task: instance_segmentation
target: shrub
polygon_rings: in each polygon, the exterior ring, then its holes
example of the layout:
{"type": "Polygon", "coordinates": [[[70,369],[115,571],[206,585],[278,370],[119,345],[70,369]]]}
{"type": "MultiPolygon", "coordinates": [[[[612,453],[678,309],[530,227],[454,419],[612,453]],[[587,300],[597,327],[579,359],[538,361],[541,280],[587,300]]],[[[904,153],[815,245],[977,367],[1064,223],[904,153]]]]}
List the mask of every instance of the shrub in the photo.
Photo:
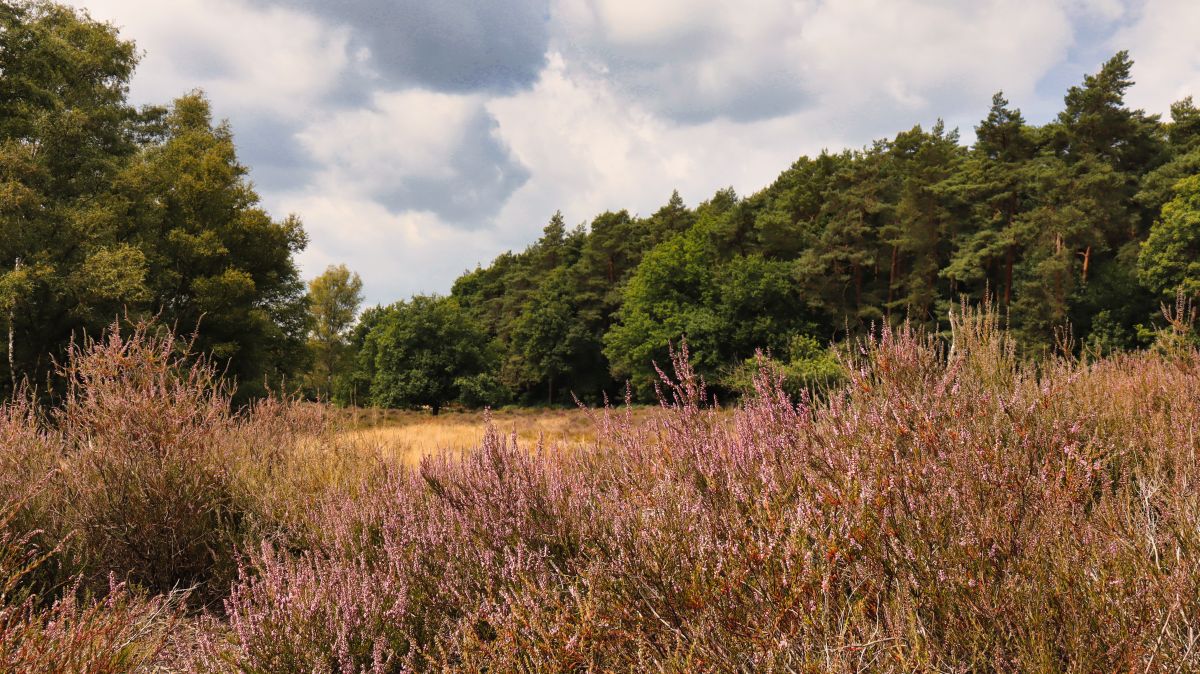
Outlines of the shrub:
{"type": "Polygon", "coordinates": [[[62,371],[69,385],[65,403],[53,413],[65,454],[61,480],[61,530],[72,535],[66,546],[89,588],[100,592],[111,573],[155,594],[195,587],[195,597],[207,602],[223,596],[236,570],[234,550],[244,529],[245,505],[239,502],[230,471],[234,459],[227,441],[234,425],[227,385],[219,378],[215,365],[200,357],[192,357],[170,331],[155,332],[151,324],[138,324],[125,336],[115,323],[103,339],[74,346],[62,371]]]}
{"type": "Polygon", "coordinates": [[[788,349],[781,360],[761,352],[733,367],[723,378],[722,386],[743,395],[752,395],[755,391],[755,380],[760,371],[766,368],[780,376],[780,386],[794,399],[799,399],[807,395],[823,395],[844,385],[846,373],[833,349],[822,347],[816,338],[805,335],[796,335],[790,340],[788,349]]]}
{"type": "Polygon", "coordinates": [[[821,402],[792,402],[778,372],[760,371],[754,393],[732,414],[714,408],[683,354],[675,360],[676,376],[663,384],[663,414],[641,425],[611,408],[594,415],[601,438],[592,448],[526,448],[491,431],[478,451],[462,459],[428,458],[415,472],[399,469],[322,509],[325,535],[299,555],[270,545],[255,553],[227,602],[228,632],[215,632],[204,667],[254,671],[542,670],[801,671],[1094,671],[1200,668],[1200,463],[1200,356],[1192,349],[1167,358],[1133,353],[1091,363],[1061,358],[1023,365],[992,315],[968,311],[956,317],[950,344],[905,328],[885,331],[858,346],[846,360],[847,385],[821,402]]]}
{"type": "Polygon", "coordinates": [[[151,665],[162,650],[177,619],[176,598],[168,595],[144,601],[132,595],[120,584],[112,584],[102,602],[80,601],[76,595],[78,584],[54,602],[46,602],[28,591],[25,580],[49,554],[37,548],[32,534],[20,534],[14,524],[24,503],[9,500],[0,510],[0,672],[85,672],[96,674],[132,672],[151,665]]]}
{"type": "Polygon", "coordinates": [[[57,553],[26,578],[48,592],[82,577],[82,589],[103,596],[112,576],[155,595],[192,587],[191,601],[219,607],[236,573],[239,548],[254,548],[263,537],[293,545],[307,540],[310,504],[304,497],[345,486],[329,474],[330,453],[301,451],[333,435],[322,407],[276,398],[263,399],[236,412],[231,406],[230,385],[222,379],[212,362],[196,356],[171,332],[147,322],[127,327],[114,324],[101,340],[87,340],[73,347],[61,372],[68,385],[63,402],[55,408],[38,408],[31,395],[21,395],[0,407],[0,499],[20,497],[32,483],[46,486],[31,498],[19,498],[17,530],[35,532],[36,543],[57,553]]]}
{"type": "Polygon", "coordinates": [[[225,604],[236,645],[231,654],[207,662],[234,661],[238,671],[391,671],[399,667],[422,667],[439,660],[459,630],[485,632],[494,594],[531,572],[549,576],[551,564],[565,562],[574,546],[557,528],[551,484],[559,482],[544,474],[542,464],[491,431],[479,451],[459,461],[449,457],[425,460],[417,472],[391,468],[384,480],[366,486],[366,493],[356,498],[345,496],[328,504],[324,516],[325,536],[316,549],[291,558],[270,545],[260,550],[225,604]],[[539,548],[537,555],[511,557],[524,541],[539,548]],[[507,567],[513,576],[495,577],[496,564],[507,567]]]}
{"type": "Polygon", "coordinates": [[[7,513],[7,531],[20,533],[29,545],[55,552],[21,577],[22,585],[43,590],[55,587],[69,580],[62,572],[63,561],[57,553],[59,541],[54,523],[57,491],[50,487],[61,460],[61,444],[57,435],[49,431],[42,422],[41,411],[27,390],[22,390],[12,399],[0,405],[0,503],[11,503],[11,512],[7,513]]]}

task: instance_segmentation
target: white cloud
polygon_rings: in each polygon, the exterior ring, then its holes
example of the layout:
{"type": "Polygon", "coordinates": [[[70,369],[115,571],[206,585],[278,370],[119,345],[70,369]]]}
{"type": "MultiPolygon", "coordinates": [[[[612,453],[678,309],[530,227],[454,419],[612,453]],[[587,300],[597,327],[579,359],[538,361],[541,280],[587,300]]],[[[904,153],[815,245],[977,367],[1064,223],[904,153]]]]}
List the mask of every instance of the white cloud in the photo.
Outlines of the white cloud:
{"type": "Polygon", "coordinates": [[[347,52],[349,30],[326,25],[306,13],[281,9],[254,7],[235,0],[74,0],[75,4],[86,7],[95,18],[113,23],[146,54],[137,70],[130,91],[139,102],[164,103],[197,87],[205,90],[220,115],[269,114],[281,125],[307,116],[314,105],[337,87],[352,61],[347,52]]]}
{"type": "Polygon", "coordinates": [[[453,157],[463,143],[467,125],[479,111],[480,100],[476,97],[411,90],[402,92],[377,94],[372,107],[337,111],[327,118],[317,121],[298,134],[298,139],[316,160],[334,172],[345,174],[354,181],[369,187],[378,187],[416,176],[454,178],[453,157]]]}
{"type": "Polygon", "coordinates": [[[530,91],[489,102],[488,107],[499,121],[499,133],[533,177],[515,193],[495,220],[505,240],[527,244],[555,210],[562,209],[569,222],[580,222],[605,210],[627,209],[646,215],[665,203],[674,188],[693,204],[730,185],[746,193],[765,186],[801,153],[816,153],[830,140],[840,147],[839,137],[816,132],[815,115],[800,114],[748,123],[720,119],[697,125],[678,125],[656,115],[622,95],[618,87],[586,70],[574,69],[560,55],[554,54],[540,81],[530,91]]]}
{"type": "Polygon", "coordinates": [[[1133,23],[1117,33],[1111,40],[1113,49],[1129,49],[1135,62],[1133,78],[1137,82],[1127,97],[1131,104],[1153,113],[1167,113],[1170,103],[1189,95],[1200,99],[1200,42],[1197,38],[1197,31],[1200,27],[1200,3],[1195,0],[1148,0],[1135,7],[1133,23]]]}
{"type": "Polygon", "coordinates": [[[491,216],[527,176],[523,167],[512,160],[506,147],[494,135],[495,122],[483,107],[481,96],[450,94],[413,89],[374,95],[371,107],[336,111],[310,124],[296,136],[313,161],[322,167],[314,186],[329,191],[374,197],[395,211],[426,210],[457,220],[460,227],[475,229],[481,220],[491,216]]]}
{"type": "Polygon", "coordinates": [[[573,221],[615,205],[611,197],[622,192],[630,197],[669,176],[671,164],[669,151],[658,142],[663,128],[661,122],[616,98],[602,80],[572,79],[561,57],[555,54],[541,79],[531,91],[490,102],[488,108],[498,121],[500,132],[518,160],[530,169],[533,178],[521,188],[497,219],[501,226],[517,228],[519,238],[543,224],[556,209],[564,209],[573,221]],[[646,174],[658,174],[646,180],[646,174]]]}
{"type": "Polygon", "coordinates": [[[329,264],[346,263],[364,278],[367,303],[390,303],[418,292],[448,292],[453,280],[479,261],[493,256],[499,244],[486,232],[472,232],[450,226],[433,213],[416,211],[395,214],[377,202],[342,193],[307,191],[283,194],[268,200],[267,204],[273,211],[302,213],[307,231],[315,244],[300,255],[298,260],[307,277],[316,276],[329,264]]]}
{"type": "MultiPolygon", "coordinates": [[[[749,119],[790,114],[803,109],[837,107],[860,119],[888,115],[890,107],[921,111],[947,105],[957,109],[973,97],[984,98],[1001,86],[1028,95],[1045,72],[1064,57],[1072,41],[1071,13],[1102,11],[1083,7],[1075,0],[1048,2],[1025,0],[989,0],[969,3],[921,0],[847,0],[827,1],[761,0],[751,8],[717,0],[646,2],[639,0],[563,0],[554,7],[560,46],[568,58],[593,66],[653,110],[688,123],[722,116],[749,119]]],[[[939,114],[955,113],[942,107],[939,114]]]]}
{"type": "Polygon", "coordinates": [[[907,1],[854,0],[824,3],[799,29],[798,46],[808,67],[808,78],[819,85],[823,105],[844,105],[876,99],[912,109],[947,103],[956,108],[977,97],[985,97],[1003,86],[1017,96],[1029,95],[1039,78],[1067,53],[1073,35],[1065,11],[1053,3],[997,0],[977,3],[938,3],[907,1]]]}
{"type": "Polygon", "coordinates": [[[1113,22],[1125,16],[1127,12],[1122,0],[1069,0],[1066,6],[1074,14],[1104,22],[1113,22]]]}

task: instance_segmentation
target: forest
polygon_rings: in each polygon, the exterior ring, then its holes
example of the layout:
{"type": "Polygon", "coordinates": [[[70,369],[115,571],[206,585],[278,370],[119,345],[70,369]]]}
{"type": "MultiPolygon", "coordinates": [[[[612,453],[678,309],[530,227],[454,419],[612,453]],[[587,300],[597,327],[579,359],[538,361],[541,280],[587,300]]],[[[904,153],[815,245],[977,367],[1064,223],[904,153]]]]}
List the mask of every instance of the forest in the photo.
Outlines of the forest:
{"type": "Polygon", "coordinates": [[[1066,93],[1058,118],[1039,127],[997,92],[969,147],[939,122],[926,130],[919,125],[865,147],[801,157],[769,186],[746,197],[726,188],[691,208],[676,193],[650,216],[610,210],[574,227],[554,213],[537,242],[463,274],[446,295],[419,296],[360,311],[362,281],[341,265],[304,285],[293,257],[307,245],[300,217],[274,218],[262,208],[227,123],[214,121],[205,94],[196,91],[167,105],[134,107],[126,99],[137,51],[112,28],[50,3],[5,4],[0,107],[0,227],[0,317],[8,392],[28,383],[51,395],[62,389],[51,374],[73,340],[97,335],[116,317],[131,323],[148,316],[195,338],[194,349],[219,359],[244,401],[278,389],[353,405],[440,408],[445,405],[566,404],[624,398],[652,401],[656,364],[668,363],[670,346],[686,340],[696,366],[714,389],[735,397],[747,387],[747,369],[760,349],[787,370],[792,389],[829,384],[841,376],[828,348],[882,326],[910,322],[936,332],[948,329],[947,310],[961,303],[995,302],[1024,352],[1034,358],[1067,340],[1073,349],[1105,353],[1148,345],[1163,302],[1200,293],[1200,112],[1190,97],[1173,104],[1169,120],[1129,108],[1124,101],[1134,61],[1123,51],[1066,93]]]}
{"type": "Polygon", "coordinates": [[[649,217],[609,211],[572,228],[556,213],[535,244],[461,275],[447,297],[421,297],[367,310],[349,335],[344,370],[333,391],[333,399],[388,406],[458,401],[468,404],[590,401],[623,398],[625,381],[639,400],[652,400],[656,364],[668,363],[670,345],[685,339],[696,367],[716,389],[735,395],[746,388],[745,365],[762,349],[787,370],[794,389],[838,380],[838,370],[826,347],[903,321],[940,333],[949,329],[948,311],[960,303],[995,302],[1024,353],[1034,358],[1068,342],[1076,352],[1107,353],[1147,346],[1161,317],[1159,307],[1180,292],[1195,298],[1200,286],[1200,114],[1190,97],[1173,104],[1169,121],[1124,105],[1133,60],[1122,51],[1066,93],[1062,112],[1050,124],[1032,125],[998,92],[970,147],[939,122],[927,130],[917,126],[864,148],[801,157],[768,187],[745,198],[726,188],[691,209],[675,194],[649,217]],[[404,363],[436,362],[447,375],[438,386],[406,377],[404,363]],[[439,337],[423,344],[415,335],[428,324],[439,337]]]}

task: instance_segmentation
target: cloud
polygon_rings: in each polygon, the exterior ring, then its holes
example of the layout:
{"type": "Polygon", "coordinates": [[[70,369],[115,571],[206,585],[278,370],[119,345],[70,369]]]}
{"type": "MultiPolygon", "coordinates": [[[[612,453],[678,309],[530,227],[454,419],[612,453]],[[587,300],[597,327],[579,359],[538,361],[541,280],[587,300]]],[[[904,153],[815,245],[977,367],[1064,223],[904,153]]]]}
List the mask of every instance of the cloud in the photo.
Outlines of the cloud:
{"type": "Polygon", "coordinates": [[[1189,95],[1200,99],[1200,42],[1196,38],[1196,29],[1200,24],[1200,4],[1192,0],[1147,0],[1135,6],[1132,22],[1114,35],[1110,41],[1113,50],[1128,49],[1135,63],[1132,75],[1136,83],[1128,95],[1129,103],[1153,113],[1167,113],[1170,103],[1189,95]]]}
{"type": "Polygon", "coordinates": [[[415,89],[377,95],[369,108],[338,111],[308,126],[296,136],[313,161],[324,167],[315,182],[321,189],[367,196],[396,213],[407,211],[428,211],[466,228],[479,228],[528,177],[528,172],[512,156],[496,135],[496,123],[477,96],[447,94],[415,89]]]}
{"type": "Polygon", "coordinates": [[[115,24],[125,39],[133,39],[144,55],[131,83],[131,100],[144,104],[165,104],[194,89],[202,89],[211,100],[215,117],[231,119],[241,159],[251,167],[251,176],[262,191],[294,188],[307,182],[316,168],[293,137],[315,111],[324,108],[331,100],[354,101],[345,88],[356,63],[349,50],[350,32],[345,28],[327,25],[310,14],[296,10],[253,5],[234,0],[75,0],[95,18],[115,24]]]}
{"type": "Polygon", "coordinates": [[[299,123],[281,123],[268,115],[240,114],[235,116],[234,137],[239,161],[250,169],[250,177],[259,191],[287,190],[309,184],[321,168],[295,138],[302,127],[299,123]]]}
{"type": "Polygon", "coordinates": [[[387,304],[415,293],[447,293],[455,278],[481,261],[490,258],[501,245],[487,232],[465,231],[447,223],[433,213],[418,211],[394,213],[373,200],[343,193],[297,191],[273,196],[266,204],[275,212],[302,213],[306,229],[315,243],[300,255],[298,260],[307,277],[315,276],[330,264],[346,263],[362,276],[367,304],[387,304]]]}
{"type": "Polygon", "coordinates": [[[742,121],[753,121],[820,107],[839,106],[856,120],[887,116],[895,110],[921,112],[937,107],[940,114],[951,114],[971,97],[985,98],[1002,85],[1018,94],[1031,93],[1040,76],[1065,56],[1072,39],[1071,14],[1086,11],[1079,2],[1033,2],[1026,0],[992,0],[968,3],[921,0],[849,0],[827,1],[761,0],[751,9],[719,0],[666,0],[654,3],[637,0],[563,0],[555,6],[554,19],[560,39],[555,41],[569,60],[584,64],[619,83],[628,95],[659,114],[682,123],[699,123],[721,117],[742,121]]]}
{"type": "Polygon", "coordinates": [[[788,62],[790,47],[787,30],[797,24],[798,15],[808,14],[803,4],[772,0],[757,2],[753,10],[714,0],[662,0],[658,2],[639,2],[628,0],[562,0],[554,5],[555,47],[568,59],[620,84],[625,94],[642,102],[657,113],[691,124],[722,116],[746,120],[771,116],[792,110],[812,96],[802,78],[796,76],[802,65],[788,62]]]}
{"type": "Polygon", "coordinates": [[[541,70],[549,36],[546,18],[548,10],[547,0],[506,0],[502,2],[471,0],[349,0],[334,2],[327,0],[281,0],[286,6],[301,8],[351,30],[356,44],[365,49],[374,72],[387,87],[415,87],[452,92],[490,91],[511,91],[533,82],[541,70]]]}
{"type": "Polygon", "coordinates": [[[552,54],[541,79],[530,90],[490,101],[487,106],[498,122],[500,132],[516,159],[530,170],[531,178],[512,195],[495,219],[498,241],[519,249],[530,242],[552,213],[561,209],[569,223],[581,222],[605,210],[627,209],[646,216],[665,203],[675,188],[691,205],[708,198],[718,189],[731,185],[745,194],[762,188],[802,153],[817,153],[825,144],[842,145],[842,138],[827,131],[828,123],[812,112],[749,122],[720,119],[697,125],[680,125],[662,117],[626,97],[618,84],[572,67],[561,54],[552,54]]]}
{"type": "Polygon", "coordinates": [[[134,39],[145,55],[135,74],[130,90],[135,100],[161,104],[197,87],[206,90],[221,115],[264,114],[283,124],[305,117],[309,109],[342,86],[344,74],[353,61],[348,51],[349,30],[328,26],[307,13],[288,9],[259,7],[234,0],[78,0],[76,4],[87,8],[94,17],[115,24],[126,39],[134,39]]]}

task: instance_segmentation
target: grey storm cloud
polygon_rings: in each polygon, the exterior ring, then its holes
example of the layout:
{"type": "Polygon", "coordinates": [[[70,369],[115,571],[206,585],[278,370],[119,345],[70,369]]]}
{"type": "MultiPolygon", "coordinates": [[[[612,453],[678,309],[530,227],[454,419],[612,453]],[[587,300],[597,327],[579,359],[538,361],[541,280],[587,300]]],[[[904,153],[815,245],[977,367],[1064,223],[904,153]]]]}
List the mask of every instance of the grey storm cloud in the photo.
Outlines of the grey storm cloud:
{"type": "MultiPolygon", "coordinates": [[[[375,96],[383,92],[417,89],[452,94],[507,94],[533,85],[544,66],[549,39],[548,0],[512,0],[498,3],[484,0],[250,0],[256,5],[290,8],[318,18],[325,24],[349,29],[348,51],[353,55],[363,53],[367,57],[350,69],[320,99],[320,113],[290,124],[251,117],[238,126],[239,144],[254,162],[253,178],[269,189],[296,189],[311,185],[319,171],[330,166],[304,150],[295,137],[311,131],[307,124],[324,116],[372,109],[375,96]]],[[[343,176],[355,180],[372,199],[392,212],[423,211],[434,213],[456,228],[473,229],[482,226],[529,177],[529,172],[494,135],[496,121],[481,108],[461,131],[462,139],[445,166],[427,172],[411,169],[396,173],[384,163],[373,176],[343,164],[343,176]]],[[[210,58],[195,58],[198,63],[213,63],[210,58]]]]}
{"type": "Polygon", "coordinates": [[[474,229],[484,226],[516,190],[527,181],[531,175],[497,134],[497,121],[477,97],[417,90],[379,93],[368,107],[340,111],[301,131],[297,138],[311,160],[324,167],[315,184],[334,184],[366,197],[395,214],[417,211],[436,214],[444,223],[458,229],[474,229]]]}
{"type": "Polygon", "coordinates": [[[270,191],[294,188],[307,184],[319,167],[298,145],[294,138],[297,128],[264,116],[244,115],[239,118],[234,129],[239,155],[250,166],[250,176],[257,188],[270,191]]]}
{"type": "Polygon", "coordinates": [[[723,82],[720,88],[712,89],[696,85],[702,76],[692,63],[665,67],[635,68],[620,73],[618,84],[639,100],[649,104],[660,114],[676,122],[687,124],[699,124],[718,118],[726,118],[738,122],[753,122],[792,113],[805,107],[813,98],[794,73],[785,71],[749,72],[743,77],[731,77],[723,82]]]}
{"type": "Polygon", "coordinates": [[[741,122],[755,122],[795,112],[817,101],[811,86],[802,76],[804,66],[782,52],[776,24],[765,20],[756,41],[740,41],[731,36],[728,18],[709,4],[697,1],[694,10],[678,15],[668,9],[664,15],[652,10],[622,10],[621,19],[602,18],[598,5],[613,4],[600,0],[591,0],[586,4],[594,9],[587,21],[569,20],[557,23],[553,46],[574,63],[590,69],[620,91],[672,122],[687,124],[700,124],[720,118],[741,122]]]}
{"type": "Polygon", "coordinates": [[[447,92],[488,91],[508,92],[528,86],[535,81],[544,64],[549,35],[547,0],[435,0],[348,0],[341,2],[326,0],[282,0],[273,4],[299,8],[351,28],[355,45],[368,48],[370,55],[369,66],[386,83],[403,86],[414,85],[447,92]]]}
{"type": "Polygon", "coordinates": [[[530,173],[494,135],[495,119],[480,110],[466,126],[462,143],[450,162],[448,175],[425,176],[419,175],[408,176],[372,190],[373,198],[392,212],[419,210],[434,212],[448,223],[459,228],[472,229],[483,225],[515,191],[529,179],[530,173]]]}

